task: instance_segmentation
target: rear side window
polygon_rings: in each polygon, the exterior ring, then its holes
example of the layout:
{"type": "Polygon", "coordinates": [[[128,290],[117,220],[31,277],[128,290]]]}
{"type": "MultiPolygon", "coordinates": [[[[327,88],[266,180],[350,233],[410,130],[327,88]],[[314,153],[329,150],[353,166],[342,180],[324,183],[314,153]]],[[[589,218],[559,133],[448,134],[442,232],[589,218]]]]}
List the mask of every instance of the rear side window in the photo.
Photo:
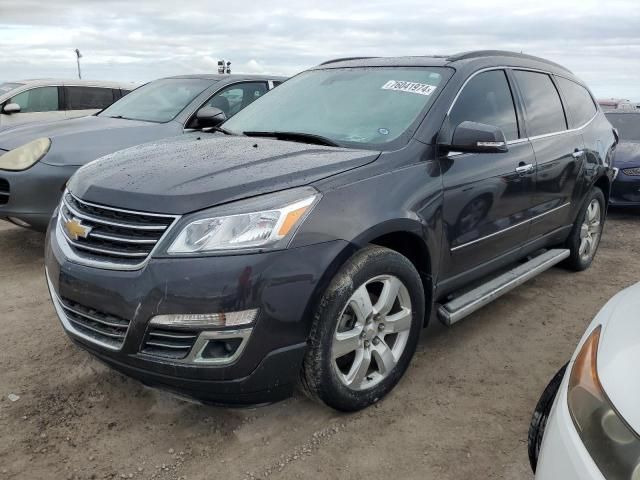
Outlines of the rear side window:
{"type": "Polygon", "coordinates": [[[525,106],[527,118],[527,131],[529,136],[535,136],[562,131],[567,129],[563,107],[558,92],[549,75],[542,73],[527,71],[515,70],[514,75],[517,81],[525,106]]]}
{"type": "Polygon", "coordinates": [[[59,110],[58,87],[39,87],[21,93],[12,98],[8,103],[15,103],[19,105],[21,113],[46,112],[56,111],[59,110]]]}
{"type": "Polygon", "coordinates": [[[569,114],[569,123],[571,128],[576,128],[581,126],[588,122],[595,115],[597,110],[594,102],[588,91],[580,85],[570,80],[560,77],[556,77],[557,82],[563,94],[566,101],[569,114]]]}
{"type": "Polygon", "coordinates": [[[107,88],[81,87],[72,87],[65,87],[66,95],[66,102],[68,111],[69,110],[102,109],[111,105],[114,100],[112,90],[107,88]]]}
{"type": "Polygon", "coordinates": [[[502,129],[507,140],[513,140],[518,138],[518,124],[512,95],[504,70],[495,70],[481,73],[472,78],[463,89],[450,113],[450,121],[454,127],[465,121],[471,121],[496,126],[502,129]]]}

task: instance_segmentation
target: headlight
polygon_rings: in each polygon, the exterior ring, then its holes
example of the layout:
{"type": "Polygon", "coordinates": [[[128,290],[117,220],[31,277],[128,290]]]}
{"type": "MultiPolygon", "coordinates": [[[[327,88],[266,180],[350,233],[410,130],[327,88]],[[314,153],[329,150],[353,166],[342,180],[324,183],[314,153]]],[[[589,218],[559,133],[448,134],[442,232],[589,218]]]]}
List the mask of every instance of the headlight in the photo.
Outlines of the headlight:
{"type": "Polygon", "coordinates": [[[8,152],[0,157],[0,169],[15,171],[25,170],[29,168],[45,156],[49,150],[51,143],[50,139],[46,138],[40,138],[8,152]]]}
{"type": "Polygon", "coordinates": [[[183,227],[168,249],[168,254],[189,254],[224,251],[270,248],[285,248],[296,230],[320,196],[315,190],[308,188],[301,188],[255,198],[250,200],[216,208],[194,215],[192,220],[183,227]]]}
{"type": "Polygon", "coordinates": [[[598,345],[601,329],[599,325],[582,346],[571,372],[568,389],[568,403],[570,412],[577,430],[585,446],[604,476],[609,480],[640,480],[640,439],[619,414],[608,399],[599,380],[596,367],[598,345]]]}
{"type": "Polygon", "coordinates": [[[640,176],[640,167],[635,167],[637,168],[631,168],[621,170],[627,175],[630,176],[640,176]]]}

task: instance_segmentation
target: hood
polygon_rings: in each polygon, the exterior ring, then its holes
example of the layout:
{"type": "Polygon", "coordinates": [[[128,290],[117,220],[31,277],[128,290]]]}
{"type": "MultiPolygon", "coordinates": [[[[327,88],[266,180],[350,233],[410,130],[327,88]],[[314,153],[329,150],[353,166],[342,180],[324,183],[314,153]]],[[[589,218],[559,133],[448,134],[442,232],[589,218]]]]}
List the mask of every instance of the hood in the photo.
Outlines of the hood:
{"type": "Polygon", "coordinates": [[[83,165],[102,156],[128,147],[178,134],[182,131],[182,127],[174,122],[162,124],[97,116],[88,116],[79,118],[42,123],[29,124],[15,127],[0,131],[0,150],[12,150],[38,138],[47,137],[51,139],[52,143],[50,150],[41,162],[53,165],[83,165]]]}
{"type": "Polygon", "coordinates": [[[621,141],[616,148],[614,160],[614,166],[621,169],[640,166],[640,142],[626,141],[621,141]]]}
{"type": "Polygon", "coordinates": [[[640,408],[637,401],[640,396],[640,371],[637,367],[640,363],[640,324],[638,317],[640,310],[640,283],[625,290],[612,299],[602,312],[605,316],[599,315],[603,328],[598,350],[597,365],[598,373],[604,390],[613,404],[622,416],[636,432],[640,432],[640,408]]]}
{"type": "Polygon", "coordinates": [[[370,163],[378,157],[380,152],[320,146],[279,140],[201,133],[195,133],[157,143],[138,146],[107,156],[80,169],[69,183],[69,189],[77,196],[86,201],[127,209],[170,214],[183,214],[239,199],[300,186],[370,163]]]}

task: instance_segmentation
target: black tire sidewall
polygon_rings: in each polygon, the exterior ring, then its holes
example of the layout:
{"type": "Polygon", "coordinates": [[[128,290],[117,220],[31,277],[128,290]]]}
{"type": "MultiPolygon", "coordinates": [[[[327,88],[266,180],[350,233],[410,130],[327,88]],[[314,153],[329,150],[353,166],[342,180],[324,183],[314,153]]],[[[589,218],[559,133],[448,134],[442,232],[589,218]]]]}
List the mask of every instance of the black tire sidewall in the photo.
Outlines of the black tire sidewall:
{"type": "Polygon", "coordinates": [[[306,388],[317,398],[333,408],[344,411],[356,411],[376,402],[390,391],[398,382],[406,370],[414,354],[419,338],[424,318],[424,293],[420,276],[411,262],[405,257],[387,248],[372,246],[359,251],[349,259],[333,279],[322,298],[315,315],[310,341],[310,347],[306,357],[303,378],[306,388]],[[396,366],[389,376],[372,388],[361,391],[354,391],[342,383],[334,370],[331,352],[332,344],[337,324],[348,301],[356,289],[372,278],[384,274],[393,275],[399,278],[408,290],[412,307],[412,324],[407,344],[396,366]]]}
{"type": "Polygon", "coordinates": [[[565,364],[554,376],[550,383],[547,386],[537,404],[533,414],[528,433],[528,455],[531,468],[534,473],[536,472],[538,459],[547,422],[556,397],[569,364],[565,364]]]}

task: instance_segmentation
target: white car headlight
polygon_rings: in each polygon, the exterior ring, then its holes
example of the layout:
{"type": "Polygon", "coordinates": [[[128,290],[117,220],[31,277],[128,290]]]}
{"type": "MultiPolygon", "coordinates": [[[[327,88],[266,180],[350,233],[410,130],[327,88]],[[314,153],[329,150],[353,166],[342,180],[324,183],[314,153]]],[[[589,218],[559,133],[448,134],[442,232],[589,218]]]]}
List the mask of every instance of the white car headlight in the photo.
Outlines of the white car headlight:
{"type": "Polygon", "coordinates": [[[196,219],[185,225],[173,241],[167,252],[172,255],[204,253],[208,252],[271,248],[284,248],[319,197],[318,193],[308,188],[304,188],[251,199],[247,202],[239,202],[226,209],[220,207],[195,215],[196,219]],[[253,209],[263,203],[266,209],[253,209]],[[230,211],[228,215],[213,214],[226,211],[230,211]],[[240,213],[233,213],[239,209],[248,211],[240,213]]]}
{"type": "Polygon", "coordinates": [[[572,367],[568,387],[568,407],[578,434],[605,478],[613,480],[635,480],[640,478],[640,439],[620,415],[612,404],[604,391],[597,372],[597,354],[602,327],[598,326],[590,335],[581,348],[572,367]]]}
{"type": "Polygon", "coordinates": [[[29,168],[45,156],[51,146],[51,142],[49,138],[39,138],[22,146],[12,150],[0,157],[0,169],[15,171],[25,170],[29,168]]]}

